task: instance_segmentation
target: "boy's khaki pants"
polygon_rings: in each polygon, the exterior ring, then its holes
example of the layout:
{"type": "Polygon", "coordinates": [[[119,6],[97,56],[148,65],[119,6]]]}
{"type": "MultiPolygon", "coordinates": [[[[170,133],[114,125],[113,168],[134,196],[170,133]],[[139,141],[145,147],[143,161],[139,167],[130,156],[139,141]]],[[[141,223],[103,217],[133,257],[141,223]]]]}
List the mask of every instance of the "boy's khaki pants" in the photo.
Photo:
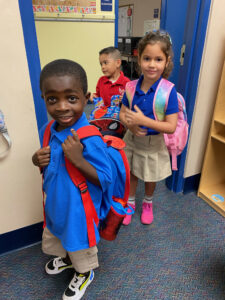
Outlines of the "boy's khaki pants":
{"type": "Polygon", "coordinates": [[[98,267],[99,266],[98,261],[98,254],[97,256],[98,251],[97,246],[73,252],[66,251],[63,247],[60,240],[56,237],[45,227],[42,238],[42,251],[46,254],[55,256],[59,256],[63,258],[67,257],[67,252],[75,270],[80,273],[85,273],[89,271],[98,267]]]}

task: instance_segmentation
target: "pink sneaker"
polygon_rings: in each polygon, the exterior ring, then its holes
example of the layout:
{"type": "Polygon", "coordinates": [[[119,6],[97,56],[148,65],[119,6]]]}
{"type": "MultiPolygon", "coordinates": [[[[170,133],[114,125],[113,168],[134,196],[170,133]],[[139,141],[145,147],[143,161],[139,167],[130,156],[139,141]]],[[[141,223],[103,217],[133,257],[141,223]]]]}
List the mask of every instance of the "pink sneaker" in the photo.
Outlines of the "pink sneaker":
{"type": "Polygon", "coordinates": [[[148,225],[152,223],[154,218],[153,215],[153,205],[154,204],[150,203],[143,202],[142,206],[142,210],[141,219],[142,224],[144,224],[148,225]]]}
{"type": "MultiPolygon", "coordinates": [[[[131,223],[132,215],[133,214],[129,215],[126,215],[124,219],[123,218],[123,223],[121,224],[125,225],[129,225],[131,223]]],[[[133,209],[135,212],[135,204],[130,204],[128,203],[133,209]]],[[[131,211],[131,210],[129,207],[127,211],[129,214],[131,211]]]]}

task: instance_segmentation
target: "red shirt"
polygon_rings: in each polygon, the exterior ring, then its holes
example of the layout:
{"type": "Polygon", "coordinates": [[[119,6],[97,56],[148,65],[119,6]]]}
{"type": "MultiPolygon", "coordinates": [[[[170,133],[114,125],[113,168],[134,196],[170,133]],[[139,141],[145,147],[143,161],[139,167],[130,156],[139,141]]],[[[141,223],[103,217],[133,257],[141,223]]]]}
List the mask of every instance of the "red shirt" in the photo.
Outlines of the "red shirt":
{"type": "Polygon", "coordinates": [[[125,77],[122,71],[120,71],[120,76],[117,80],[117,81],[113,83],[105,76],[100,77],[100,79],[99,79],[96,87],[96,91],[97,97],[101,97],[103,99],[105,106],[110,106],[111,104],[111,97],[114,95],[122,95],[124,91],[126,83],[131,80],[129,78],[125,77]]]}

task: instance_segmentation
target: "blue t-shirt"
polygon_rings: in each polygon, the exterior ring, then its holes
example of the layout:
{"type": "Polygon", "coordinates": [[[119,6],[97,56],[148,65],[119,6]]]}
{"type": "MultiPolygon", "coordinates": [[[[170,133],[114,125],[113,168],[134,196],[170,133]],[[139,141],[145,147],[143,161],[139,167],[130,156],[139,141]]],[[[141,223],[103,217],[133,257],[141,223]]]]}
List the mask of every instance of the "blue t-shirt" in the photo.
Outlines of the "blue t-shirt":
{"type": "MultiPolygon", "coordinates": [[[[144,115],[154,120],[155,120],[154,114],[153,111],[153,101],[156,89],[161,79],[161,77],[150,87],[146,94],[141,90],[141,86],[143,79],[143,74],[139,79],[137,84],[132,103],[132,110],[135,111],[134,106],[135,105],[137,105],[144,115]]],[[[177,92],[175,88],[176,87],[173,87],[170,93],[168,101],[168,105],[165,114],[167,115],[179,112],[178,105],[177,92]]],[[[144,128],[148,129],[147,135],[152,135],[160,133],[156,131],[150,128],[149,128],[142,126],[142,128],[144,128]]],[[[129,108],[129,102],[126,96],[125,92],[122,101],[123,105],[124,105],[129,108]]]]}
{"type": "MultiPolygon", "coordinates": [[[[76,130],[84,126],[89,125],[88,121],[84,113],[74,125],[59,132],[55,131],[56,125],[55,121],[51,128],[51,135],[49,143],[51,151],[51,156],[49,165],[44,170],[44,179],[43,188],[46,195],[45,209],[46,219],[46,224],[51,233],[60,239],[64,248],[68,251],[74,251],[89,248],[85,213],[79,189],[75,186],[70,178],[65,166],[64,152],[61,145],[68,135],[72,135],[71,128],[76,130]]],[[[95,185],[87,180],[88,188],[98,216],[100,216],[100,209],[103,193],[111,192],[110,188],[113,177],[111,165],[106,149],[106,145],[99,136],[94,136],[86,139],[82,139],[83,149],[83,155],[85,159],[95,167],[101,186],[95,185]]],[[[43,136],[47,123],[40,131],[41,140],[43,144],[43,136]]],[[[99,232],[95,225],[96,242],[99,242],[99,232]]]]}

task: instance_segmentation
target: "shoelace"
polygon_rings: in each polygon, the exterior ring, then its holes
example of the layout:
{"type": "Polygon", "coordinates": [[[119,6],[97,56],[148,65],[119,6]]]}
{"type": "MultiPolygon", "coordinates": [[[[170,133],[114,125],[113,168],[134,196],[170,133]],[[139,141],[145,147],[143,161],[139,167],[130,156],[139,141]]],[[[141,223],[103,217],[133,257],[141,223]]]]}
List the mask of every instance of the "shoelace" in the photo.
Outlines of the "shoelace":
{"type": "Polygon", "coordinates": [[[60,257],[59,257],[55,259],[54,262],[54,266],[57,267],[64,265],[66,265],[60,257]]]}
{"type": "Polygon", "coordinates": [[[78,287],[77,286],[76,284],[79,283],[79,286],[85,281],[86,277],[84,276],[81,277],[80,274],[78,277],[76,273],[70,283],[69,287],[72,291],[76,291],[74,290],[78,287]]]}

